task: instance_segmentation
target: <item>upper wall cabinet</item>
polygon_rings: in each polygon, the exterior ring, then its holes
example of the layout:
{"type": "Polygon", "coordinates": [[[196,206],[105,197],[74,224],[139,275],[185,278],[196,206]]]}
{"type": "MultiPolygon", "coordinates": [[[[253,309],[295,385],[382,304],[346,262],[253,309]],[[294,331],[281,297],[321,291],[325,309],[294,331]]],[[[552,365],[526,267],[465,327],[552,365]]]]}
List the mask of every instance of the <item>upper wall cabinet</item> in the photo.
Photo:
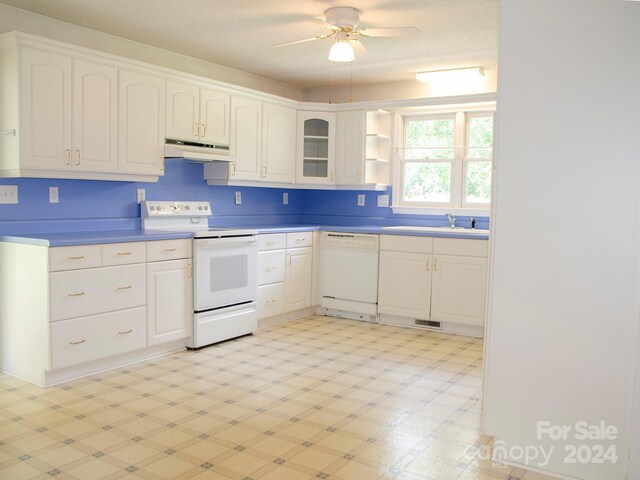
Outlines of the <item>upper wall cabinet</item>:
{"type": "Polygon", "coordinates": [[[192,84],[169,80],[167,80],[167,101],[166,134],[167,138],[217,145],[229,145],[230,139],[230,94],[192,84]]]}
{"type": "Polygon", "coordinates": [[[163,174],[164,156],[165,80],[159,77],[143,73],[124,70],[120,70],[119,75],[119,161],[118,168],[120,172],[159,175],[163,174]]]}
{"type": "Polygon", "coordinates": [[[230,153],[233,160],[229,166],[229,180],[259,181],[261,174],[261,138],[262,116],[262,101],[235,95],[231,97],[231,134],[230,153]]]}
{"type": "Polygon", "coordinates": [[[296,167],[296,182],[303,184],[335,184],[335,150],[336,114],[332,112],[313,112],[299,111],[297,115],[297,128],[298,134],[297,138],[296,167]]]}
{"type": "Polygon", "coordinates": [[[294,108],[263,102],[262,111],[262,172],[261,179],[266,182],[287,183],[293,183],[295,176],[296,112],[294,108]]]}
{"type": "Polygon", "coordinates": [[[87,52],[81,57],[58,46],[50,47],[26,36],[7,34],[0,37],[0,116],[0,165],[0,177],[17,177],[69,178],[138,181],[155,181],[162,172],[163,163],[165,82],[163,78],[122,69],[96,55],[94,61],[87,52]]]}
{"type": "Polygon", "coordinates": [[[336,161],[337,180],[339,185],[359,185],[384,186],[389,184],[390,170],[391,144],[392,114],[385,111],[361,111],[339,112],[337,116],[337,138],[336,161]]]}

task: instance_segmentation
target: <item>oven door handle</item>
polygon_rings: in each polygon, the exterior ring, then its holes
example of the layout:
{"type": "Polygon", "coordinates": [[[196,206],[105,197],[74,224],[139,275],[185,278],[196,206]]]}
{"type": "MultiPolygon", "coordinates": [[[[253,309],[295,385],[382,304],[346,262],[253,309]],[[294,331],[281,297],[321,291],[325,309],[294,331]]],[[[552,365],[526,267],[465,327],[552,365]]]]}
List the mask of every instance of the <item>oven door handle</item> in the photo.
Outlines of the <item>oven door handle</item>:
{"type": "Polygon", "coordinates": [[[258,240],[254,235],[249,237],[233,237],[225,238],[199,239],[195,241],[196,250],[243,246],[247,246],[258,245],[258,240]]]}

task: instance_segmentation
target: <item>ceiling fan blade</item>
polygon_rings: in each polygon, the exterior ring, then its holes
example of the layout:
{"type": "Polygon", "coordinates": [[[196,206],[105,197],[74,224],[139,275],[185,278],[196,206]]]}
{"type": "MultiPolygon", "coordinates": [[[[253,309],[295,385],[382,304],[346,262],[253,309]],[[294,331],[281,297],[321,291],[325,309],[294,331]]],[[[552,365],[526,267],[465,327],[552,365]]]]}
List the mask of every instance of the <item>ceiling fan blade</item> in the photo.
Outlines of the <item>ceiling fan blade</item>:
{"type": "Polygon", "coordinates": [[[271,48],[277,48],[301,44],[313,41],[320,40],[327,38],[333,35],[336,32],[333,32],[328,34],[318,35],[314,37],[304,39],[295,41],[272,45],[271,48]]]}
{"type": "Polygon", "coordinates": [[[382,27],[378,28],[373,28],[359,29],[358,34],[364,37],[406,37],[415,36],[419,34],[420,30],[414,27],[382,27]]]}

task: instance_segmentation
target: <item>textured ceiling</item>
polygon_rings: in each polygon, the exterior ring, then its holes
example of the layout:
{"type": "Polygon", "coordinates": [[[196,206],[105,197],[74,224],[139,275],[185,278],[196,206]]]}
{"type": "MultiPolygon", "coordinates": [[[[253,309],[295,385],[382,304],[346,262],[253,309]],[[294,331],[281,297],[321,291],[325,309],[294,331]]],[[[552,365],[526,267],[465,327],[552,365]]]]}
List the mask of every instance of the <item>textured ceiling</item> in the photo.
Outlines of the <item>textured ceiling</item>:
{"type": "Polygon", "coordinates": [[[338,83],[352,74],[354,84],[377,83],[412,79],[415,72],[423,70],[479,65],[496,70],[498,41],[498,0],[349,0],[345,1],[309,0],[0,0],[0,2],[74,24],[97,30],[305,88],[327,86],[330,68],[327,56],[332,41],[328,39],[277,49],[269,48],[274,44],[297,40],[325,33],[324,25],[313,18],[323,18],[326,8],[347,5],[361,10],[361,28],[410,26],[417,27],[421,33],[412,38],[369,38],[362,41],[366,51],[356,48],[356,61],[351,64],[332,64],[333,77],[338,83]]]}

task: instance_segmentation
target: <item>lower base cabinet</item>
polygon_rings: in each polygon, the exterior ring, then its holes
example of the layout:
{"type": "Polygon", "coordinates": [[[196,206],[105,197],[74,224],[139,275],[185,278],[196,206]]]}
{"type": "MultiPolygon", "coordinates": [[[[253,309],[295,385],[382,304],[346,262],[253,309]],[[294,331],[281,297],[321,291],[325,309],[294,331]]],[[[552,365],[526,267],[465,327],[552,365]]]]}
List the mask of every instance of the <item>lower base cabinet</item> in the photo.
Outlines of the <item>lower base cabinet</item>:
{"type": "Polygon", "coordinates": [[[305,308],[310,307],[312,303],[312,276],[313,260],[312,247],[301,247],[287,250],[287,259],[285,285],[285,311],[288,312],[305,308]]]}
{"type": "Polygon", "coordinates": [[[147,263],[147,340],[149,345],[154,345],[191,336],[193,314],[192,263],[190,259],[166,261],[153,262],[147,263]]]}
{"type": "Polygon", "coordinates": [[[381,235],[378,313],[429,321],[447,322],[476,327],[484,327],[486,296],[487,258],[488,240],[458,239],[381,235]]]}

